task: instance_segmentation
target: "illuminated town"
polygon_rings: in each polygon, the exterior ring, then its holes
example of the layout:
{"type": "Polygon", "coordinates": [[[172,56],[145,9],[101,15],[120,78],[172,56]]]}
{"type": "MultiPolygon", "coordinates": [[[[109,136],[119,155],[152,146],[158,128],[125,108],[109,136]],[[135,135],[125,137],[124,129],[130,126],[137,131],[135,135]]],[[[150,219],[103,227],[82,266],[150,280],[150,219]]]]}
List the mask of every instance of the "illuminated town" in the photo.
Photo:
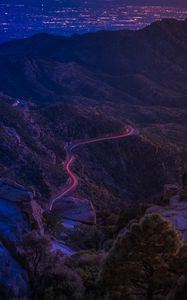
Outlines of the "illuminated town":
{"type": "Polygon", "coordinates": [[[137,6],[117,5],[117,3],[109,6],[110,2],[102,1],[102,4],[95,6],[89,4],[83,1],[81,5],[77,5],[72,2],[65,5],[63,1],[57,1],[52,4],[47,4],[47,1],[41,1],[36,4],[38,5],[28,5],[23,2],[16,1],[16,3],[11,4],[4,0],[0,4],[0,42],[12,39],[26,37],[39,32],[46,32],[55,34],[68,35],[76,33],[81,33],[100,30],[137,29],[141,28],[154,21],[164,18],[172,18],[183,19],[187,18],[187,8],[182,8],[158,6],[137,6]]]}

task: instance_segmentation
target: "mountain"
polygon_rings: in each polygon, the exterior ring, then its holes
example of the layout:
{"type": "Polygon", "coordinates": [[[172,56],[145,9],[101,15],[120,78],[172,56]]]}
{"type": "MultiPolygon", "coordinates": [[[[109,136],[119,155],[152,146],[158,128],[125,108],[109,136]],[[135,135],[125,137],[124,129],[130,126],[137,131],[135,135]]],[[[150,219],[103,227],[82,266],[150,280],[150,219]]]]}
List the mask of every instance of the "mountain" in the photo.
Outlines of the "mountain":
{"type": "Polygon", "coordinates": [[[10,176],[14,179],[19,179],[21,183],[34,186],[43,200],[48,201],[51,194],[59,188],[67,178],[66,172],[61,166],[61,161],[65,158],[64,145],[67,140],[74,140],[121,132],[126,124],[130,124],[139,129],[139,135],[125,140],[82,147],[81,151],[77,150],[78,160],[76,171],[81,179],[81,186],[77,192],[81,195],[88,197],[100,211],[108,206],[114,207],[116,202],[120,205],[135,202],[148,201],[151,195],[158,197],[164,183],[179,180],[179,176],[186,167],[187,161],[186,152],[187,112],[187,103],[186,99],[187,91],[187,21],[180,21],[167,19],[152,24],[143,30],[133,31],[100,32],[64,37],[40,34],[27,39],[6,43],[0,46],[0,51],[1,129],[2,135],[1,154],[1,176],[10,176]]]}
{"type": "Polygon", "coordinates": [[[186,89],[184,84],[186,79],[186,43],[185,43],[187,32],[186,21],[164,20],[161,22],[157,22],[140,31],[129,31],[107,32],[103,31],[80,36],[76,35],[70,38],[51,36],[47,34],[40,34],[24,40],[10,42],[0,47],[1,74],[0,81],[0,87],[3,92],[12,96],[27,97],[33,101],[41,102],[44,101],[55,101],[78,96],[90,98],[100,101],[105,96],[111,98],[113,93],[117,93],[119,100],[137,104],[146,104],[179,105],[186,106],[185,97],[186,89]],[[97,90],[96,95],[92,94],[95,86],[93,85],[97,85],[97,90]],[[104,90],[108,89],[109,95],[104,94],[104,90]],[[147,94],[143,91],[138,91],[142,88],[146,89],[147,94]]]}

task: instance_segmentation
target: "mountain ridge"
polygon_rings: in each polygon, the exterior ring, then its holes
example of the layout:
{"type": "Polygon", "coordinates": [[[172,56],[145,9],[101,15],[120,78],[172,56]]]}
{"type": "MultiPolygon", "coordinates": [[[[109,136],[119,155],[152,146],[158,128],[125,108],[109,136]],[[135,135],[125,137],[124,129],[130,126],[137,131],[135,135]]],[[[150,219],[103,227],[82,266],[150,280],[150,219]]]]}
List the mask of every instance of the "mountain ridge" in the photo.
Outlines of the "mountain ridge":
{"type": "MultiPolygon", "coordinates": [[[[127,94],[121,97],[126,101],[126,96],[133,96],[126,83],[129,75],[131,77],[132,85],[136,84],[136,80],[138,74],[153,81],[153,85],[157,85],[158,93],[164,95],[162,88],[172,90],[168,98],[171,98],[174,105],[180,101],[186,106],[185,96],[186,90],[184,83],[187,77],[186,70],[186,55],[187,45],[183,42],[187,36],[186,21],[164,20],[159,22],[154,23],[146,28],[138,31],[121,31],[107,32],[103,31],[89,34],[73,36],[68,38],[46,35],[44,39],[39,35],[24,40],[11,42],[0,46],[0,61],[2,73],[0,77],[0,89],[6,94],[10,93],[14,97],[21,96],[23,82],[31,91],[26,94],[32,101],[37,102],[43,92],[29,77],[32,69],[35,67],[34,74],[40,76],[35,79],[40,82],[41,89],[45,89],[46,81],[54,92],[51,101],[55,98],[60,100],[60,94],[69,98],[73,97],[71,82],[75,82],[78,78],[72,78],[72,74],[68,75],[68,66],[63,70],[65,64],[74,63],[74,68],[82,68],[89,72],[89,76],[91,81],[95,78],[103,84],[107,84],[121,92],[127,94]],[[62,81],[61,74],[67,74],[67,80],[62,81]],[[176,28],[178,25],[180,34],[176,35],[176,28]],[[163,34],[163,25],[167,29],[163,34]],[[10,83],[11,79],[14,83],[10,83]],[[37,96],[37,89],[39,92],[37,96]]],[[[91,82],[84,84],[84,78],[80,84],[85,85],[84,90],[88,88],[86,95],[91,94],[89,90],[91,82]]],[[[46,91],[46,98],[49,98],[51,92],[46,91]]],[[[168,105],[161,95],[161,100],[163,104],[168,105]]],[[[76,94],[84,95],[80,89],[76,94]]],[[[152,100],[157,95],[152,95],[152,100]]],[[[139,79],[137,83],[141,85],[139,79]]],[[[81,81],[81,73],[79,77],[81,81]]],[[[27,96],[23,93],[23,97],[27,96]]],[[[145,101],[145,95],[143,95],[145,101]]]]}

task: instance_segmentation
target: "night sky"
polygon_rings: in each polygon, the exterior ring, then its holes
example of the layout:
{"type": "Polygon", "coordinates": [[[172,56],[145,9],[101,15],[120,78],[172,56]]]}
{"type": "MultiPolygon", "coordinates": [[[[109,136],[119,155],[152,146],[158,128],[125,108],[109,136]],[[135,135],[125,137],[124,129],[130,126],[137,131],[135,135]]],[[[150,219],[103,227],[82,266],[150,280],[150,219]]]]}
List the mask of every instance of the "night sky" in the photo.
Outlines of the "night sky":
{"type": "Polygon", "coordinates": [[[187,18],[187,0],[101,0],[35,0],[1,0],[0,5],[0,43],[11,39],[22,38],[41,32],[46,32],[54,34],[69,35],[76,33],[82,33],[100,30],[137,29],[141,28],[156,20],[164,18],[173,18],[182,19],[187,18]]]}

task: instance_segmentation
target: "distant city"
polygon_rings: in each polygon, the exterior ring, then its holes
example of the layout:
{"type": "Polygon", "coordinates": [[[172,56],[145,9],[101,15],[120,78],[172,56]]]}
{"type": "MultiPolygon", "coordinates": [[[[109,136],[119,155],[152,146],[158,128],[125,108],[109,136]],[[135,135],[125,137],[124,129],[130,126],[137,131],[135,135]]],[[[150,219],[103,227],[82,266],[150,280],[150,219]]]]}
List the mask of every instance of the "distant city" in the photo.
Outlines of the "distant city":
{"type": "Polygon", "coordinates": [[[92,31],[105,30],[132,29],[131,30],[142,28],[156,20],[164,18],[172,18],[183,19],[187,18],[187,8],[183,8],[160,6],[132,6],[112,1],[100,1],[103,2],[92,6],[86,1],[81,1],[78,6],[77,1],[64,1],[58,0],[46,3],[48,1],[38,1],[37,3],[30,5],[24,1],[10,1],[2,0],[0,4],[0,43],[9,40],[22,38],[41,32],[46,32],[54,34],[65,35],[79,34],[92,31]]]}

